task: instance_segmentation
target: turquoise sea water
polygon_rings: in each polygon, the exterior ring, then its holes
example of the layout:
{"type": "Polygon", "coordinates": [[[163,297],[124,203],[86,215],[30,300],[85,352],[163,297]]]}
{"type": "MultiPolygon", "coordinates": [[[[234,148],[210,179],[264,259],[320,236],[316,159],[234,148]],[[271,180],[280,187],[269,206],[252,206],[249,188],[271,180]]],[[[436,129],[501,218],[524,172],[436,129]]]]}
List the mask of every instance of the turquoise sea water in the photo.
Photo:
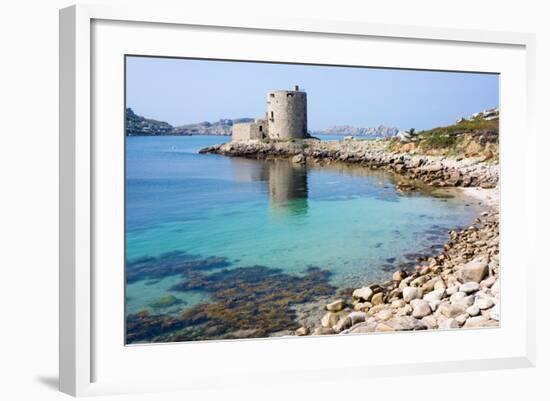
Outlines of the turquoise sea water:
{"type": "MultiPolygon", "coordinates": [[[[396,177],[388,173],[341,165],[318,167],[297,166],[287,161],[260,161],[212,155],[198,155],[198,149],[230,139],[226,137],[193,136],[189,137],[126,137],[126,255],[129,263],[142,259],[155,258],[176,251],[202,258],[224,258],[223,267],[230,269],[256,265],[280,269],[288,273],[301,273],[310,265],[331,271],[330,283],[337,287],[356,286],[386,279],[400,266],[413,263],[418,253],[432,253],[447,240],[447,230],[471,224],[478,212],[475,205],[460,197],[434,197],[428,192],[401,194],[395,187],[396,177]]],[[[127,284],[127,314],[153,308],[149,304],[161,297],[172,294],[184,302],[163,309],[161,313],[177,313],[199,302],[208,302],[209,295],[200,291],[175,291],[172,287],[182,281],[182,276],[175,274],[152,279],[138,276],[127,284]]]]}

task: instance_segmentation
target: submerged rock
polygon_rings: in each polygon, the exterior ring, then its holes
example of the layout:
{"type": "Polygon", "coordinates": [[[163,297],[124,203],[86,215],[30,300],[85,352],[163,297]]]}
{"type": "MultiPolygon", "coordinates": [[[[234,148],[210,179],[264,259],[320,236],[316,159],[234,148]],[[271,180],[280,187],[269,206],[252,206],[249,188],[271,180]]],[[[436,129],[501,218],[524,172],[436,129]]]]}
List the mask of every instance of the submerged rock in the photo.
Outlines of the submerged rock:
{"type": "Polygon", "coordinates": [[[150,307],[155,308],[165,308],[183,303],[183,301],[173,295],[166,295],[155,300],[149,304],[150,307]]]}

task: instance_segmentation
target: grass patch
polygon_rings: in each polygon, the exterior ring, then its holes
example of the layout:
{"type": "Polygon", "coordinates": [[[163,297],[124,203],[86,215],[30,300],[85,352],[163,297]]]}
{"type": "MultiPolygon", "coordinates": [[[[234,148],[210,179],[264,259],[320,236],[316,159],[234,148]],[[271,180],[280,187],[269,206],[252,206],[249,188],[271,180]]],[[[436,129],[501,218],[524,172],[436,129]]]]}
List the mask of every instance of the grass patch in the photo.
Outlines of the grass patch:
{"type": "Polygon", "coordinates": [[[485,120],[481,118],[477,118],[472,120],[465,120],[453,125],[443,127],[439,127],[419,132],[419,136],[422,138],[428,138],[431,136],[435,136],[442,137],[446,135],[456,135],[469,132],[488,130],[494,130],[498,131],[499,127],[499,119],[489,120],[485,120]]]}
{"type": "Polygon", "coordinates": [[[451,134],[440,132],[438,132],[422,137],[421,145],[423,148],[434,149],[449,148],[453,147],[457,144],[459,140],[457,134],[451,134]]]}
{"type": "Polygon", "coordinates": [[[393,152],[398,151],[401,145],[401,144],[400,140],[396,138],[393,138],[389,140],[387,145],[386,148],[389,152],[393,152]]]}
{"type": "Polygon", "coordinates": [[[451,157],[459,156],[469,153],[478,153],[490,149],[495,153],[494,146],[498,154],[498,141],[499,119],[487,120],[479,117],[471,120],[464,120],[449,126],[439,127],[409,134],[412,147],[407,145],[408,142],[402,142],[397,138],[392,138],[386,141],[386,149],[390,152],[412,151],[429,154],[440,155],[451,157]],[[484,133],[489,134],[489,142],[481,142],[480,139],[484,133]],[[495,133],[497,136],[495,140],[495,133]]]}
{"type": "Polygon", "coordinates": [[[435,128],[419,132],[418,136],[419,136],[421,147],[424,149],[448,149],[449,153],[452,154],[455,148],[461,143],[463,138],[462,134],[483,131],[499,131],[499,119],[489,120],[485,120],[482,118],[477,118],[472,120],[465,120],[449,126],[435,128]]]}

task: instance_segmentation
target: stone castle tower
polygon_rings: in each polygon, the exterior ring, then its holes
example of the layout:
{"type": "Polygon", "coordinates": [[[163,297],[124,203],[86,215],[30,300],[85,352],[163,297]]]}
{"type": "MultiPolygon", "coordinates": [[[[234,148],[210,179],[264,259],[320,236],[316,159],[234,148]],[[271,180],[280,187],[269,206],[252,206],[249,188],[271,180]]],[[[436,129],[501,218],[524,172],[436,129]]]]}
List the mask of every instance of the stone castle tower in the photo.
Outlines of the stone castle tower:
{"type": "Polygon", "coordinates": [[[267,95],[267,111],[265,119],[257,119],[252,123],[234,124],[232,131],[232,140],[236,141],[259,140],[268,138],[273,139],[280,139],[303,138],[307,137],[307,96],[306,92],[300,90],[298,86],[295,86],[294,90],[282,90],[270,91],[267,95]]]}
{"type": "Polygon", "coordinates": [[[304,138],[307,134],[307,96],[306,92],[300,91],[296,85],[293,91],[279,90],[268,93],[267,102],[268,137],[275,139],[304,138]]]}

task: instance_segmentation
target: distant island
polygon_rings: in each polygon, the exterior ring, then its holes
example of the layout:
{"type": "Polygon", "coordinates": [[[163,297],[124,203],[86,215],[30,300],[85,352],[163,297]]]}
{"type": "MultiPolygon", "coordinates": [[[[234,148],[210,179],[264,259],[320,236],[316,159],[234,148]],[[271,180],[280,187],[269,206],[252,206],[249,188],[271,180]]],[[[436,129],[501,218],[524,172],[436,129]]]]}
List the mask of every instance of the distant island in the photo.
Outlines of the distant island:
{"type": "Polygon", "coordinates": [[[167,136],[171,135],[175,136],[208,135],[230,136],[234,124],[255,121],[251,118],[223,119],[215,122],[210,122],[206,121],[197,123],[178,126],[173,126],[167,122],[146,118],[138,115],[130,108],[126,108],[126,136],[167,136]]]}
{"type": "MultiPolygon", "coordinates": [[[[231,136],[233,125],[243,123],[249,123],[254,122],[254,118],[221,119],[215,122],[211,122],[205,121],[196,123],[177,126],[173,126],[166,122],[148,118],[138,115],[130,108],[126,108],[126,136],[177,136],[208,135],[231,136]]],[[[379,138],[395,137],[399,132],[398,128],[381,125],[377,127],[355,127],[348,125],[341,125],[327,128],[323,130],[313,132],[314,135],[340,135],[367,136],[379,138]]]]}

